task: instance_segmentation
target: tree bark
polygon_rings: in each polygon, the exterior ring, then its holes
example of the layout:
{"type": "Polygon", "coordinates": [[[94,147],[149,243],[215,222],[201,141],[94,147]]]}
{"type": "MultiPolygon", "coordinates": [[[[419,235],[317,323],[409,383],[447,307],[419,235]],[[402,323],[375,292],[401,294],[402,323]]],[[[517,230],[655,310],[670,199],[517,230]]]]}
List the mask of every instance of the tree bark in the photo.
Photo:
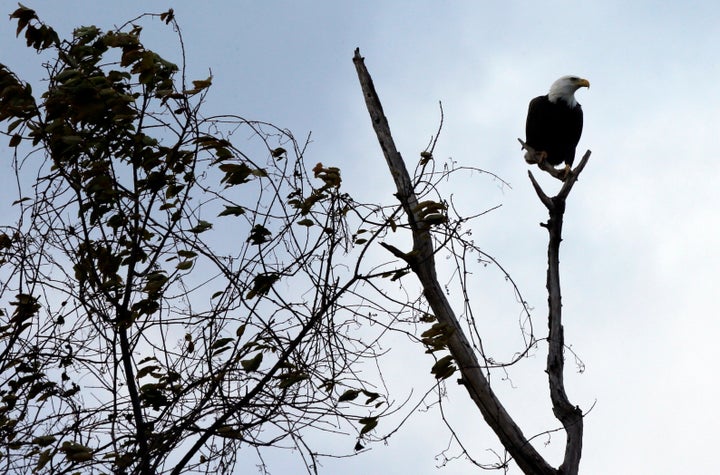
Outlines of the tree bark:
{"type": "Polygon", "coordinates": [[[547,363],[550,392],[554,415],[562,424],[566,432],[566,446],[564,460],[558,471],[564,475],[577,475],[582,450],[583,418],[582,412],[578,407],[571,404],[564,388],[564,333],[562,323],[562,309],[559,270],[559,251],[562,238],[562,228],[566,199],[579,174],[585,166],[590,156],[590,151],[587,151],[577,168],[569,172],[558,195],[551,198],[546,195],[530,171],[529,176],[536,193],[549,212],[549,220],[541,225],[547,229],[549,234],[547,282],[549,315],[548,320],[549,332],[548,341],[549,345],[547,363]]]}

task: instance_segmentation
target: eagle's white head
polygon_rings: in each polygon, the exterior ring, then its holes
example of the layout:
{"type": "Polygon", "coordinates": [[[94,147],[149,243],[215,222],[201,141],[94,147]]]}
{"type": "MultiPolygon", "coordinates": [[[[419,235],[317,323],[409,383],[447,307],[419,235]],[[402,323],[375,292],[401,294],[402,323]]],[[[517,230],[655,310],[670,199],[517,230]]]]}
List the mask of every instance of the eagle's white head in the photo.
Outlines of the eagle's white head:
{"type": "Polygon", "coordinates": [[[588,80],[575,76],[563,76],[554,82],[551,86],[548,97],[551,102],[556,103],[560,99],[566,102],[571,108],[578,104],[574,96],[575,91],[581,87],[590,87],[590,84],[588,80]]]}

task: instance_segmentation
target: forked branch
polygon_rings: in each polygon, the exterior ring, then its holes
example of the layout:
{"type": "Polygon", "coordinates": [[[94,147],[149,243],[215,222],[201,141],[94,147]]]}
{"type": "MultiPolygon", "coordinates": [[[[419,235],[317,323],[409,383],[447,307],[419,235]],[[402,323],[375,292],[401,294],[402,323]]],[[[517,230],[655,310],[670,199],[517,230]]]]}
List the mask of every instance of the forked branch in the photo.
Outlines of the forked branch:
{"type": "Polygon", "coordinates": [[[549,315],[548,316],[549,333],[548,340],[549,344],[547,364],[550,392],[554,415],[562,424],[566,432],[566,449],[563,463],[560,467],[560,472],[564,475],[577,475],[582,450],[583,416],[579,407],[572,405],[566,393],[564,383],[564,333],[562,323],[561,289],[559,275],[559,250],[562,237],[562,227],[566,199],[578,177],[589,159],[591,152],[588,150],[576,168],[570,171],[557,195],[551,198],[543,191],[531,172],[527,172],[538,196],[549,212],[548,222],[541,224],[549,233],[547,282],[549,315]]]}

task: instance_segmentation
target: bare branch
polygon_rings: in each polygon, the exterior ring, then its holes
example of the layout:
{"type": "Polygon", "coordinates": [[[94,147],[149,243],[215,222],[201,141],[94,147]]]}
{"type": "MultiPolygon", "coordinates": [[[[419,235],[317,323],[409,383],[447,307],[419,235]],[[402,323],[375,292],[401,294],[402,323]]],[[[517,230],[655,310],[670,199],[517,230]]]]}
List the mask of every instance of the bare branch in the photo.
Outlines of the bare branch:
{"type": "Polygon", "coordinates": [[[534,176],[530,170],[528,170],[528,174],[531,181],[534,189],[543,204],[549,209],[553,206],[552,200],[546,195],[536,180],[534,176]]]}
{"type": "Polygon", "coordinates": [[[564,381],[564,333],[562,323],[561,291],[559,273],[559,250],[562,239],[562,227],[566,198],[590,157],[590,151],[588,150],[577,167],[569,173],[560,191],[555,197],[549,198],[541,188],[530,171],[529,175],[533,186],[539,197],[548,210],[550,219],[543,225],[549,232],[547,282],[549,315],[548,320],[549,327],[547,369],[553,412],[566,431],[566,449],[563,463],[559,470],[564,475],[577,475],[582,450],[583,416],[582,411],[570,402],[565,390],[564,381]]]}
{"type": "Polygon", "coordinates": [[[468,340],[461,328],[460,324],[437,279],[433,246],[428,226],[420,217],[415,193],[404,162],[396,148],[378,96],[369,73],[364,64],[364,60],[357,48],[353,59],[371,119],[375,131],[397,189],[396,195],[406,213],[413,237],[412,259],[406,260],[418,278],[423,288],[423,293],[437,320],[456,330],[449,338],[448,347],[461,372],[464,385],[486,421],[512,455],[516,462],[525,473],[541,474],[555,474],[556,472],[543,458],[528,441],[519,427],[510,416],[494,393],[468,340]]]}
{"type": "Polygon", "coordinates": [[[590,150],[587,150],[580,162],[568,175],[565,179],[563,186],[559,192],[557,196],[562,199],[566,199],[572,188],[574,184],[577,180],[579,175],[582,171],[590,158],[591,152],[590,150]]]}

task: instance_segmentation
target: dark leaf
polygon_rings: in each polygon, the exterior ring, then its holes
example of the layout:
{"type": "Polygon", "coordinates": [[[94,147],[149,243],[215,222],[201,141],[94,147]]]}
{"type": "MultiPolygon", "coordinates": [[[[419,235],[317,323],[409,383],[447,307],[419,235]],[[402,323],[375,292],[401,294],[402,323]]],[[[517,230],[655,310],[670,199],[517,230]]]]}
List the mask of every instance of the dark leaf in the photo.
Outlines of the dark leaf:
{"type": "Polygon", "coordinates": [[[192,228],[189,231],[195,234],[198,234],[208,230],[208,229],[212,228],[212,223],[202,220],[200,220],[198,224],[192,228]]]}
{"type": "Polygon", "coordinates": [[[147,375],[150,375],[153,371],[161,369],[160,368],[160,367],[156,365],[150,365],[142,368],[138,370],[136,375],[136,379],[139,379],[147,375]]]}
{"type": "Polygon", "coordinates": [[[68,460],[72,462],[84,462],[88,461],[92,459],[93,455],[92,449],[80,444],[75,442],[65,441],[60,448],[60,449],[65,455],[68,460]]]}
{"type": "Polygon", "coordinates": [[[453,364],[453,358],[451,355],[447,355],[436,362],[431,369],[431,373],[435,375],[436,379],[440,380],[449,378],[457,369],[453,364]]]}
{"type": "Polygon", "coordinates": [[[374,429],[377,426],[378,422],[378,417],[368,417],[366,418],[360,419],[359,422],[364,425],[363,426],[361,430],[360,435],[363,435],[374,429]]]}
{"type": "Polygon", "coordinates": [[[235,439],[242,439],[242,432],[239,430],[232,426],[222,426],[217,429],[218,436],[235,439]]]}
{"type": "Polygon", "coordinates": [[[50,449],[46,449],[39,454],[38,461],[34,471],[36,473],[41,471],[52,459],[54,452],[50,449]]]}
{"type": "Polygon", "coordinates": [[[308,379],[308,375],[304,373],[291,373],[289,374],[282,375],[279,377],[281,380],[279,387],[284,389],[293,385],[301,381],[308,379]]]}
{"type": "Polygon", "coordinates": [[[239,216],[243,214],[245,214],[245,209],[241,206],[225,206],[225,209],[218,215],[219,217],[224,216],[239,216]]]}
{"type": "Polygon", "coordinates": [[[180,262],[176,265],[176,269],[181,270],[187,270],[191,268],[193,264],[193,260],[188,260],[180,262]]]}
{"type": "Polygon", "coordinates": [[[28,24],[32,19],[38,19],[35,11],[24,6],[19,3],[19,8],[10,15],[10,19],[18,19],[18,26],[16,32],[16,36],[18,36],[28,24]]]}
{"type": "Polygon", "coordinates": [[[253,286],[251,290],[247,295],[247,299],[251,299],[259,295],[266,295],[271,289],[274,283],[280,279],[280,275],[276,273],[268,273],[264,274],[260,274],[255,277],[253,281],[253,286]]]}
{"type": "Polygon", "coordinates": [[[271,232],[263,226],[258,224],[254,226],[247,241],[253,244],[258,245],[262,244],[268,241],[270,236],[271,236],[271,232]]]}
{"type": "Polygon", "coordinates": [[[171,7],[167,12],[162,13],[160,16],[161,21],[163,21],[167,24],[168,24],[174,20],[174,11],[171,7]]]}
{"type": "Polygon", "coordinates": [[[368,398],[365,403],[365,404],[369,404],[376,400],[376,399],[380,397],[380,394],[364,390],[362,391],[368,398]]]}
{"type": "Polygon", "coordinates": [[[227,338],[222,338],[217,340],[212,344],[211,349],[217,349],[225,346],[229,343],[233,342],[234,340],[233,338],[229,338],[225,337],[227,338]]]}
{"type": "Polygon", "coordinates": [[[248,182],[253,170],[244,163],[237,164],[231,163],[226,163],[219,166],[220,170],[226,173],[220,183],[226,183],[226,186],[231,186],[241,184],[248,182]]]}
{"type": "Polygon", "coordinates": [[[402,269],[393,273],[393,278],[392,276],[391,281],[395,281],[408,274],[410,271],[406,269],[402,269]]]}
{"type": "Polygon", "coordinates": [[[257,371],[261,364],[263,357],[263,352],[258,352],[253,358],[246,360],[241,360],[241,364],[244,369],[249,372],[257,371]]]}
{"type": "Polygon", "coordinates": [[[360,392],[359,390],[355,390],[349,389],[350,390],[346,390],[338,399],[338,403],[339,402],[351,401],[355,399],[359,396],[360,392]]]}
{"type": "Polygon", "coordinates": [[[309,227],[313,226],[316,223],[311,219],[305,218],[307,219],[303,219],[297,222],[298,225],[309,227]]]}

